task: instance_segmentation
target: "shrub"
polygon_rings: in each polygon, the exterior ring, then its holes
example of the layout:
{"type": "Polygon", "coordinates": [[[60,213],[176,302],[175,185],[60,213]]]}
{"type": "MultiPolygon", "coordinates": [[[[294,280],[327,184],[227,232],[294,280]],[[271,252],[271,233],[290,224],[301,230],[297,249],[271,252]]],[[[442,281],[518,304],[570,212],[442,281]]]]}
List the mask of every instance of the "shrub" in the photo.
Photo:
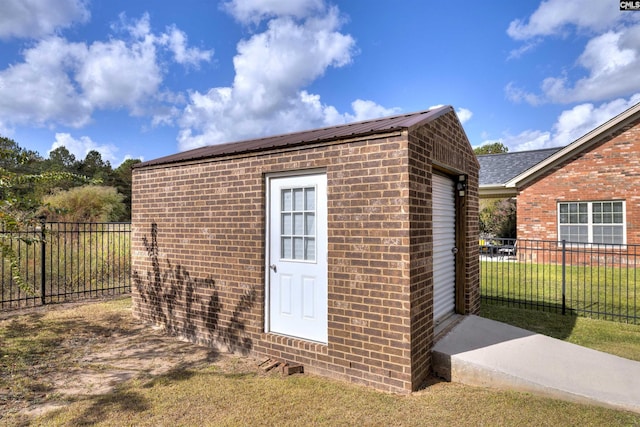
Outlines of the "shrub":
{"type": "Polygon", "coordinates": [[[52,195],[46,196],[43,201],[45,206],[40,213],[46,215],[48,221],[69,222],[108,222],[121,220],[125,214],[126,208],[123,202],[123,195],[119,194],[114,187],[87,185],[86,186],[78,187],[63,191],[59,191],[52,195]]]}

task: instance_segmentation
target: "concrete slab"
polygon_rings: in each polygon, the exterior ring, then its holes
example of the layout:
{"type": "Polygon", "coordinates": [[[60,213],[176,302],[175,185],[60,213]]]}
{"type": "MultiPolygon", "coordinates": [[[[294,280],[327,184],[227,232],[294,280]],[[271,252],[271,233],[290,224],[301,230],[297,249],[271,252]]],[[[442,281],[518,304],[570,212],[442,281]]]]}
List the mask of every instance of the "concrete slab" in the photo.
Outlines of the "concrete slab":
{"type": "Polygon", "coordinates": [[[576,345],[491,320],[475,316],[467,316],[436,343],[432,353],[435,373],[449,381],[481,386],[530,392],[555,398],[622,409],[640,413],[640,363],[576,345]]]}

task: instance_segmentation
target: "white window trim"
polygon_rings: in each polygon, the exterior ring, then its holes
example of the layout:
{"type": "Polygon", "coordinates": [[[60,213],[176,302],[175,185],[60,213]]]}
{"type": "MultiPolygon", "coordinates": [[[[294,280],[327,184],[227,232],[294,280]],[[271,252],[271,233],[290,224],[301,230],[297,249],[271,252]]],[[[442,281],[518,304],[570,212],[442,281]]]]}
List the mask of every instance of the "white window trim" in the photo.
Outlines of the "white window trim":
{"type": "Polygon", "coordinates": [[[627,232],[626,209],[626,201],[618,199],[616,200],[587,200],[589,201],[582,200],[578,201],[572,200],[568,200],[558,201],[556,206],[557,232],[558,240],[562,240],[560,230],[562,225],[583,225],[587,226],[588,234],[588,242],[584,243],[576,242],[571,243],[577,243],[581,245],[599,245],[604,243],[593,243],[593,229],[594,225],[604,225],[602,224],[593,224],[593,203],[607,203],[618,202],[622,203],[622,214],[623,220],[622,224],[610,224],[613,225],[621,225],[622,227],[623,243],[614,243],[613,245],[627,245],[627,232]],[[570,223],[564,224],[560,222],[560,204],[569,204],[571,203],[586,203],[588,206],[587,210],[588,220],[587,224],[572,224],[570,223]]]}

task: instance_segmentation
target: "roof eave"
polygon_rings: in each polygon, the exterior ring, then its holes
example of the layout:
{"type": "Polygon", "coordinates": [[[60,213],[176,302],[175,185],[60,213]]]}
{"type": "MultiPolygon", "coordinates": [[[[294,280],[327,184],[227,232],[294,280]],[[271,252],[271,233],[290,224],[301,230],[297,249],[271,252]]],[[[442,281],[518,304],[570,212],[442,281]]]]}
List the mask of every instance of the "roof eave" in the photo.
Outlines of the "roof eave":
{"type": "Polygon", "coordinates": [[[478,190],[480,198],[488,198],[509,197],[513,197],[517,196],[517,188],[507,188],[503,185],[497,184],[499,185],[483,185],[479,186],[478,190]]]}
{"type": "MultiPolygon", "coordinates": [[[[275,145],[268,147],[253,147],[226,153],[222,156],[239,155],[244,155],[257,152],[266,152],[274,150],[285,150],[296,149],[302,146],[314,146],[318,144],[325,144],[345,140],[356,140],[374,135],[379,135],[396,134],[406,129],[402,127],[398,127],[385,130],[378,130],[358,133],[346,136],[338,136],[313,140],[301,140],[297,142],[284,145],[275,145]]],[[[174,154],[134,165],[133,167],[142,168],[196,162],[221,156],[216,155],[204,154],[195,156],[180,158],[173,160],[165,160],[174,156],[174,154]]],[[[217,145],[219,146],[232,145],[238,144],[238,142],[232,142],[217,145]]],[[[206,146],[200,148],[207,148],[206,146]]]]}
{"type": "Polygon", "coordinates": [[[284,149],[290,149],[307,145],[313,145],[358,139],[378,135],[386,135],[406,131],[412,131],[454,110],[451,106],[443,106],[425,111],[373,119],[341,125],[310,130],[222,144],[206,146],[136,164],[136,168],[140,168],[179,164],[230,155],[243,155],[251,153],[284,149]]]}

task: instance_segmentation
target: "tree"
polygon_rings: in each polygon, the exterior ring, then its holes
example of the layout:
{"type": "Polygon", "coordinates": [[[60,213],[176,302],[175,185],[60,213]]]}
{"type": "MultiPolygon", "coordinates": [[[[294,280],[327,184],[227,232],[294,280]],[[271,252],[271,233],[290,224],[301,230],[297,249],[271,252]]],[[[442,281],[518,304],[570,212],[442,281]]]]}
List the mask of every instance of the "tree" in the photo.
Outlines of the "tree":
{"type": "Polygon", "coordinates": [[[36,152],[22,148],[14,140],[4,137],[0,137],[0,171],[2,171],[2,179],[10,181],[10,189],[1,184],[0,189],[0,195],[4,201],[18,197],[24,204],[28,202],[32,205],[37,198],[34,194],[34,189],[28,179],[19,179],[20,176],[30,176],[36,174],[39,170],[38,163],[42,161],[40,157],[36,152]]]}
{"type": "Polygon", "coordinates": [[[47,196],[43,199],[44,207],[40,210],[40,214],[46,215],[47,219],[52,221],[69,222],[107,222],[116,221],[122,218],[126,208],[123,202],[123,195],[117,192],[116,188],[112,187],[92,185],[86,185],[79,187],[75,187],[69,190],[64,191],[60,191],[52,195],[47,196]]]}
{"type": "Polygon", "coordinates": [[[18,241],[30,245],[39,240],[36,236],[19,233],[37,224],[36,209],[40,201],[33,197],[33,188],[37,186],[49,185],[57,181],[73,179],[87,182],[83,178],[67,172],[54,172],[34,173],[34,168],[29,167],[40,158],[36,153],[22,149],[14,141],[0,136],[0,196],[0,228],[3,232],[0,236],[0,252],[2,259],[8,261],[14,282],[27,293],[32,293],[27,284],[23,281],[19,263],[19,257],[14,248],[13,242],[18,241]]]}
{"type": "Polygon", "coordinates": [[[0,136],[0,168],[7,171],[17,173],[30,173],[35,171],[32,165],[36,162],[42,160],[36,152],[22,148],[12,139],[0,136]]]}
{"type": "Polygon", "coordinates": [[[95,150],[90,150],[87,154],[84,160],[79,164],[79,174],[101,180],[105,183],[109,185],[112,178],[113,171],[109,161],[103,161],[101,154],[95,150]]]}
{"type": "Polygon", "coordinates": [[[483,145],[474,149],[474,153],[477,155],[494,154],[507,153],[509,149],[503,144],[499,142],[496,142],[483,145]]]}
{"type": "Polygon", "coordinates": [[[84,183],[79,181],[75,178],[80,175],[79,167],[80,163],[76,160],[75,156],[71,153],[63,146],[50,151],[48,159],[42,161],[41,170],[46,173],[54,172],[55,173],[64,173],[69,174],[70,178],[55,180],[48,183],[43,183],[33,190],[35,198],[41,201],[43,197],[56,191],[61,190],[66,190],[84,183]]]}
{"type": "Polygon", "coordinates": [[[123,201],[126,207],[125,215],[123,220],[131,220],[131,208],[132,186],[132,169],[134,165],[141,163],[141,159],[127,159],[114,171],[115,179],[114,184],[118,191],[120,193],[124,196],[123,201]]]}
{"type": "Polygon", "coordinates": [[[48,170],[52,170],[74,172],[78,172],[79,166],[75,156],[69,152],[67,148],[63,146],[61,146],[49,152],[49,159],[46,161],[48,170]]]}
{"type": "Polygon", "coordinates": [[[516,203],[515,199],[498,199],[480,211],[480,229],[481,233],[495,237],[504,238],[516,238],[517,229],[516,216],[516,203]]]}

